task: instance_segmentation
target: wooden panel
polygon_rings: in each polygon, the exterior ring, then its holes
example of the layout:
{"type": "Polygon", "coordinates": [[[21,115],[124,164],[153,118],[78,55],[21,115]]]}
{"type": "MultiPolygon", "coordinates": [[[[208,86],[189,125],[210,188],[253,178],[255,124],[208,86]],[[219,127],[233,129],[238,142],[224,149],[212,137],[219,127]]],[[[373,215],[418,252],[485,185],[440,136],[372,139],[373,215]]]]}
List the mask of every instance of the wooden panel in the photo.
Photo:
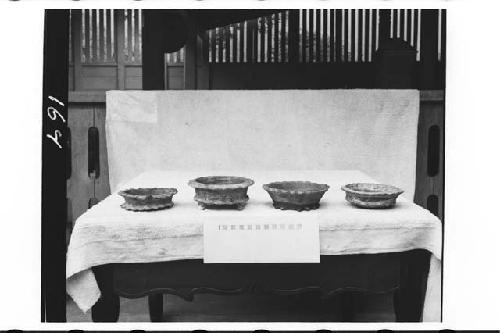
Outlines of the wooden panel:
{"type": "Polygon", "coordinates": [[[183,66],[168,66],[166,70],[166,89],[172,89],[176,90],[180,89],[184,89],[184,70],[183,66]]]}
{"type": "Polygon", "coordinates": [[[82,76],[85,77],[108,77],[115,78],[116,80],[117,70],[116,66],[88,66],[84,65],[86,66],[82,66],[82,76]]]}
{"type": "Polygon", "coordinates": [[[116,78],[114,77],[83,77],[82,80],[82,90],[110,90],[117,89],[116,82],[116,78]]]}
{"type": "Polygon", "coordinates": [[[142,88],[142,76],[129,76],[131,77],[126,77],[125,85],[125,89],[128,90],[141,90],[142,88]]]}
{"type": "Polygon", "coordinates": [[[68,88],[70,91],[75,90],[74,83],[74,66],[69,66],[68,69],[68,88]]]}
{"type": "Polygon", "coordinates": [[[435,195],[437,198],[437,207],[438,217],[443,221],[444,185],[444,105],[442,99],[433,99],[431,95],[426,98],[422,98],[420,112],[418,132],[416,178],[415,202],[420,205],[426,208],[429,203],[436,204],[436,200],[428,197],[435,195]],[[439,147],[437,147],[439,154],[440,163],[437,169],[433,176],[428,174],[429,142],[429,130],[434,126],[438,126],[440,130],[439,147]]]}
{"type": "Polygon", "coordinates": [[[142,66],[126,66],[125,69],[125,89],[132,90],[141,90],[142,88],[142,66]]]}
{"type": "Polygon", "coordinates": [[[88,104],[70,104],[68,112],[68,125],[71,131],[72,174],[68,182],[67,194],[70,199],[72,223],[83,213],[88,209],[88,202],[90,198],[94,196],[94,181],[88,177],[88,130],[93,124],[94,118],[92,105],[88,104]]]}
{"type": "Polygon", "coordinates": [[[100,173],[99,177],[95,181],[95,196],[99,201],[103,199],[110,194],[109,181],[109,170],[108,166],[106,138],[105,125],[105,114],[106,116],[105,104],[96,104],[95,111],[95,125],[99,132],[99,151],[100,169],[100,173]]]}
{"type": "Polygon", "coordinates": [[[125,70],[126,77],[142,77],[142,66],[127,66],[126,65],[125,70]]]}

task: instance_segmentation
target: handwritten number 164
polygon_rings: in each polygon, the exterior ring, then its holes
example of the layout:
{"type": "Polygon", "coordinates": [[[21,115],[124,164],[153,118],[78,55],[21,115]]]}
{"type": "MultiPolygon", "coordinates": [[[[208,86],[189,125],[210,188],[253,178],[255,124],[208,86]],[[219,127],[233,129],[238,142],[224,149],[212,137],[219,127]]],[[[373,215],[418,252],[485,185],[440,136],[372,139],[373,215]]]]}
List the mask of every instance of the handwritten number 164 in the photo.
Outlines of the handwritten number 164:
{"type": "MultiPolygon", "coordinates": [[[[47,109],[47,114],[50,119],[54,121],[59,117],[62,122],[66,124],[66,122],[65,118],[61,115],[57,109],[51,106],[50,105],[47,109]]],[[[45,135],[50,139],[61,149],[63,148],[59,142],[59,138],[63,136],[60,130],[56,129],[54,132],[54,135],[48,134],[45,135]]],[[[48,96],[49,99],[57,103],[62,106],[64,106],[65,105],[56,98],[52,96],[48,96]]]]}

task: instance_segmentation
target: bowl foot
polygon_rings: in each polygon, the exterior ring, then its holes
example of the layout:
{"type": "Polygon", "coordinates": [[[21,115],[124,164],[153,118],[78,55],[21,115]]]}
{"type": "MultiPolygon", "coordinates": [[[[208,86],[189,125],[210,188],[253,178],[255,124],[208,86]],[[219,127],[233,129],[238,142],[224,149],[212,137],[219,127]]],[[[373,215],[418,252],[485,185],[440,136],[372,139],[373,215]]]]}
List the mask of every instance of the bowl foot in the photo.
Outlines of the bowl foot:
{"type": "Polygon", "coordinates": [[[301,212],[302,211],[307,211],[311,210],[318,209],[320,205],[319,202],[317,203],[301,205],[297,204],[281,202],[273,202],[273,204],[274,208],[282,210],[293,210],[301,212]]]}
{"type": "Polygon", "coordinates": [[[234,210],[234,209],[238,210],[242,210],[245,208],[246,204],[246,203],[239,204],[219,205],[209,204],[201,203],[199,202],[198,204],[201,209],[203,210],[207,209],[230,210],[234,210]]]}

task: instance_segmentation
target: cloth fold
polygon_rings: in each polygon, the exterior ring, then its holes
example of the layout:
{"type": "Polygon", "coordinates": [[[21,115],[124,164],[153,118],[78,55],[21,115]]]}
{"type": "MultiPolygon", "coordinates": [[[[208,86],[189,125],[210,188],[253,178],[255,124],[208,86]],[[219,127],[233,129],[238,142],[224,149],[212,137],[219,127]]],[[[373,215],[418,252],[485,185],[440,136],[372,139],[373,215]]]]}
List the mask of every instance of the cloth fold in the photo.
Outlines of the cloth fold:
{"type": "Polygon", "coordinates": [[[432,255],[424,312],[424,321],[440,321],[441,222],[428,211],[401,197],[394,209],[382,210],[357,209],[345,201],[344,194],[340,189],[342,184],[354,182],[374,182],[371,178],[358,171],[245,171],[238,174],[255,179],[255,185],[249,188],[249,201],[245,209],[241,211],[199,209],[193,199],[194,190],[187,185],[188,180],[210,172],[151,171],[143,174],[121,187],[176,187],[179,192],[174,198],[174,207],[167,210],[137,213],[119,208],[123,199],[115,193],[94,206],[77,220],[71,238],[67,256],[67,291],[81,309],[86,312],[98,299],[100,294],[91,267],[109,263],[140,263],[203,258],[203,221],[208,223],[257,221],[275,223],[297,219],[304,223],[311,219],[320,220],[320,255],[344,255],[364,253],[369,254],[407,251],[413,249],[427,249],[432,255]],[[262,188],[263,184],[274,180],[305,179],[330,185],[330,189],[323,198],[319,209],[307,212],[284,211],[273,209],[270,197],[262,188]]]}

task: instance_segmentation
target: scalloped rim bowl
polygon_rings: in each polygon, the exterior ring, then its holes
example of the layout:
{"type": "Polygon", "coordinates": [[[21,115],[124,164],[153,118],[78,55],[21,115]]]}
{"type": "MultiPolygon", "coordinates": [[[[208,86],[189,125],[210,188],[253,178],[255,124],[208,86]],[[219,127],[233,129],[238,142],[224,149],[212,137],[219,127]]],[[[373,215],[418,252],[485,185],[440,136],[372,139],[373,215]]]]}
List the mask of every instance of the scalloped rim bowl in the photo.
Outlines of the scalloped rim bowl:
{"type": "Polygon", "coordinates": [[[285,210],[295,210],[299,211],[316,209],[319,208],[319,203],[325,192],[329,190],[329,185],[315,183],[308,181],[279,181],[266,184],[262,187],[269,193],[273,201],[273,206],[278,209],[285,210]]]}
{"type": "Polygon", "coordinates": [[[405,191],[391,185],[372,183],[353,183],[351,184],[347,184],[341,187],[342,190],[346,192],[346,200],[355,206],[362,208],[389,208],[395,205],[397,197],[405,191]]]}
{"type": "Polygon", "coordinates": [[[125,202],[120,206],[126,210],[138,211],[156,210],[173,207],[172,196],[178,193],[176,188],[131,188],[117,192],[117,193],[125,199],[125,202]]]}
{"type": "Polygon", "coordinates": [[[225,176],[208,176],[206,177],[199,177],[188,182],[188,185],[195,189],[195,195],[194,200],[199,204],[202,209],[209,208],[220,208],[224,207],[229,208],[235,208],[240,210],[244,208],[249,199],[247,193],[248,187],[254,184],[254,180],[245,177],[225,176]]]}

